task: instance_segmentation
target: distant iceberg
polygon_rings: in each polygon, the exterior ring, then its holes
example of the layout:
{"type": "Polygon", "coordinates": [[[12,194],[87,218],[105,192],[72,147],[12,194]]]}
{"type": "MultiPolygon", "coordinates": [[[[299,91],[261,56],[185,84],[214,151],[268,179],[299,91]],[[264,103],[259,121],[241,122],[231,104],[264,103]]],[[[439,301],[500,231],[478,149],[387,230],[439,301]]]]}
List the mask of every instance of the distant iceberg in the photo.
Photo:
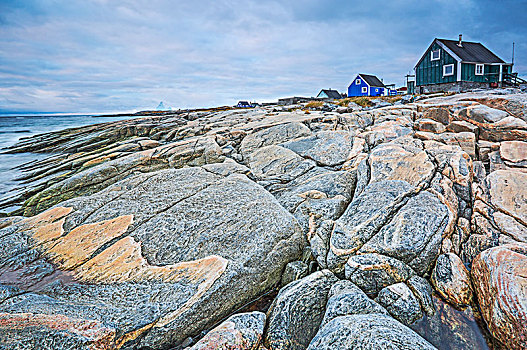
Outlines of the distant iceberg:
{"type": "Polygon", "coordinates": [[[173,110],[172,109],[172,108],[168,106],[165,106],[162,100],[157,107],[156,110],[161,111],[173,110]]]}

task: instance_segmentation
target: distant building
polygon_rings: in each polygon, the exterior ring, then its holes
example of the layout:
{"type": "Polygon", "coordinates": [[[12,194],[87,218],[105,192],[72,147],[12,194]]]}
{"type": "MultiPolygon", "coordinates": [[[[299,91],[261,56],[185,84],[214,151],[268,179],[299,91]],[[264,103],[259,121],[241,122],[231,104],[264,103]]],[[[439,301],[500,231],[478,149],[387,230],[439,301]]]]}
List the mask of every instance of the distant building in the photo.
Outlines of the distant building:
{"type": "Polygon", "coordinates": [[[290,105],[307,102],[311,101],[316,100],[316,98],[310,97],[301,97],[293,96],[295,97],[290,97],[282,98],[278,99],[278,104],[281,105],[290,105]]]}
{"type": "Polygon", "coordinates": [[[444,91],[461,91],[478,88],[500,87],[504,85],[513,85],[512,64],[505,62],[481,43],[462,41],[462,35],[459,35],[459,40],[434,39],[414,68],[416,77],[415,82],[417,93],[444,91]]]}
{"type": "Polygon", "coordinates": [[[360,73],[362,74],[358,74],[348,87],[348,97],[365,96],[386,96],[396,94],[396,91],[388,88],[380,79],[373,75],[364,74],[360,73]]]}
{"type": "Polygon", "coordinates": [[[251,104],[247,101],[239,101],[237,105],[235,106],[238,108],[251,108],[255,106],[251,104]]]}
{"type": "Polygon", "coordinates": [[[317,98],[328,99],[341,99],[342,97],[342,96],[337,90],[327,89],[322,89],[317,96],[317,98]]]}

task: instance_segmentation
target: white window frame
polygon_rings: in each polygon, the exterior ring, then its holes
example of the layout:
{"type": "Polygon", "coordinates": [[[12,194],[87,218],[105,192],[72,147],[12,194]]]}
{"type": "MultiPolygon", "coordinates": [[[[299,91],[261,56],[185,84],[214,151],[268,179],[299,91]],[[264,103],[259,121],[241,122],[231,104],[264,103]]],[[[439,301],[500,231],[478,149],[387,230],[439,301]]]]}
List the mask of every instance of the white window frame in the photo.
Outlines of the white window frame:
{"type": "Polygon", "coordinates": [[[446,64],[448,65],[443,65],[443,77],[450,76],[454,75],[454,64],[446,64]],[[452,69],[451,73],[447,74],[446,75],[446,71],[447,67],[451,67],[452,69]]]}
{"type": "Polygon", "coordinates": [[[431,61],[441,60],[440,59],[440,54],[441,50],[439,49],[435,50],[432,50],[431,53],[431,61]],[[437,57],[435,59],[434,54],[435,53],[437,53],[437,57]]]}
{"type": "Polygon", "coordinates": [[[366,87],[362,87],[361,92],[362,93],[368,93],[368,87],[364,86],[366,87]]]}
{"type": "Polygon", "coordinates": [[[476,64],[475,67],[475,75],[481,76],[484,75],[484,64],[476,64]],[[481,68],[481,72],[479,74],[478,72],[478,68],[481,68]]]}
{"type": "Polygon", "coordinates": [[[376,87],[375,92],[379,92],[379,89],[377,88],[376,87]]]}
{"type": "Polygon", "coordinates": [[[355,84],[357,85],[361,85],[361,80],[359,77],[357,80],[356,78],[355,84]]]}

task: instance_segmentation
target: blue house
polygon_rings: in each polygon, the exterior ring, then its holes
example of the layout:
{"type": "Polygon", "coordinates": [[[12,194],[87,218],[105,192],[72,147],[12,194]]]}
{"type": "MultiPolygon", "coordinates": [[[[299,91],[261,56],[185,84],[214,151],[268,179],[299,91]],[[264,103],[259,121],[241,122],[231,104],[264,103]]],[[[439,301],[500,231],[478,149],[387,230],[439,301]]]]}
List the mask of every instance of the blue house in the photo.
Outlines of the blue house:
{"type": "Polygon", "coordinates": [[[386,96],[390,94],[389,90],[383,83],[383,82],[373,75],[362,74],[358,74],[357,76],[348,87],[348,97],[363,96],[386,96]]]}

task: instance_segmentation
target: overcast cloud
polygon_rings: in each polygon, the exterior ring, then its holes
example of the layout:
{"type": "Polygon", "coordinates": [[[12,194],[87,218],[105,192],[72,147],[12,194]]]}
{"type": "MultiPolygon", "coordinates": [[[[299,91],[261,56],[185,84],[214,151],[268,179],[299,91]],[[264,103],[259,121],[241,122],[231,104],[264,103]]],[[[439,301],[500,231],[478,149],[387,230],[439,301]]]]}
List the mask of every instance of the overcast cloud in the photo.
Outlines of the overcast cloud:
{"type": "Polygon", "coordinates": [[[154,109],[160,101],[175,108],[231,105],[241,99],[263,101],[291,95],[316,95],[321,88],[332,88],[343,91],[358,72],[378,75],[387,83],[404,84],[404,75],[411,70],[424,51],[435,37],[456,39],[460,32],[465,40],[482,42],[506,61],[510,61],[512,42],[516,42],[515,69],[524,77],[527,73],[527,1],[438,0],[434,1],[350,1],[346,0],[304,1],[200,1],[141,0],[131,1],[89,0],[82,1],[58,0],[9,1],[1,0],[0,5],[0,111],[85,112],[103,112],[154,109]]]}

